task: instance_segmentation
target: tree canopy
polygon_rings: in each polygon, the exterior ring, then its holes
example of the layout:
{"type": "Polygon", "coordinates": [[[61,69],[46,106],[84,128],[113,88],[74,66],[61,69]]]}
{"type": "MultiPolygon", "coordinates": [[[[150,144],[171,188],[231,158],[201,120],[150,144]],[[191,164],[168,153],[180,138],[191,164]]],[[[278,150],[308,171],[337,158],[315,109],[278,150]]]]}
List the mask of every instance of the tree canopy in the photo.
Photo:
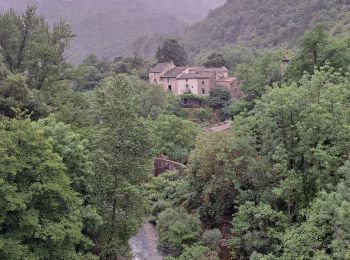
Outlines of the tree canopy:
{"type": "Polygon", "coordinates": [[[158,62],[173,62],[177,66],[183,66],[187,65],[187,55],[185,50],[184,47],[179,44],[179,42],[174,39],[168,39],[163,42],[162,46],[158,48],[156,55],[158,62]]]}

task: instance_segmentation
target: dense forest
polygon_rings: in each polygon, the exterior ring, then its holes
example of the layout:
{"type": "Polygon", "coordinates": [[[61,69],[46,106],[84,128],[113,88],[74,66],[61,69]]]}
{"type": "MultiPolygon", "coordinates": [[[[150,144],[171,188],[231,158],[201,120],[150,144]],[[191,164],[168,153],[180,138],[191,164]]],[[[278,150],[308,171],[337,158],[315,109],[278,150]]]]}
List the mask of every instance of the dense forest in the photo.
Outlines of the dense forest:
{"type": "Polygon", "coordinates": [[[349,1],[343,0],[312,0],[308,1],[300,0],[289,0],[285,1],[273,0],[266,1],[252,0],[228,0],[226,4],[210,12],[209,16],[205,19],[187,29],[185,34],[182,36],[189,53],[193,56],[206,49],[210,50],[214,49],[221,48],[225,45],[241,44],[252,47],[259,48],[268,48],[277,47],[283,45],[290,47],[295,45],[296,41],[306,30],[311,28],[316,23],[320,22],[327,23],[332,34],[341,34],[347,32],[350,27],[350,21],[349,12],[350,10],[349,1]]]}
{"type": "MultiPolygon", "coordinates": [[[[38,13],[45,16],[50,23],[58,22],[62,19],[69,23],[77,36],[72,41],[69,48],[66,52],[69,60],[75,63],[79,63],[88,55],[93,54],[103,57],[112,57],[129,55],[133,55],[135,48],[132,43],[143,36],[156,34],[158,36],[151,36],[158,42],[162,35],[167,35],[171,33],[183,31],[187,25],[191,24],[205,18],[210,10],[215,8],[224,2],[223,0],[180,0],[176,1],[168,0],[149,0],[145,1],[139,0],[97,0],[81,0],[77,1],[67,0],[2,0],[0,3],[0,10],[7,10],[13,8],[18,11],[24,10],[28,3],[34,3],[38,5],[38,13]]],[[[150,54],[154,47],[150,50],[143,48],[137,50],[143,53],[150,54]]]]}
{"type": "MultiPolygon", "coordinates": [[[[95,259],[116,260],[131,259],[129,240],[139,229],[146,219],[155,224],[159,237],[159,250],[166,260],[207,260],[230,259],[283,260],[308,259],[313,260],[350,259],[350,116],[350,34],[334,34],[333,24],[314,24],[299,37],[290,40],[295,43],[287,61],[284,45],[263,51],[247,46],[223,46],[222,53],[218,49],[206,50],[194,60],[197,65],[218,66],[226,65],[239,78],[244,97],[234,101],[228,91],[219,86],[215,86],[201,108],[185,108],[181,106],[181,99],[147,82],[148,70],[154,64],[138,57],[119,57],[109,60],[90,55],[77,66],[69,65],[64,55],[75,35],[70,25],[63,21],[52,25],[38,13],[36,7],[29,6],[22,14],[11,10],[0,14],[0,259],[17,260],[95,259]],[[185,165],[182,170],[166,172],[157,177],[152,176],[153,160],[157,155],[185,165]],[[209,132],[203,130],[224,120],[232,120],[232,128],[221,132],[209,132]]],[[[170,38],[155,52],[156,60],[165,62],[176,58],[178,62],[188,63],[184,46],[170,38]]],[[[290,4],[290,8],[307,7],[299,1],[290,4]]],[[[348,7],[346,1],[334,1],[339,8],[348,7]]],[[[245,1],[255,8],[257,1],[245,1]]],[[[283,39],[284,32],[275,32],[283,39]]],[[[259,15],[263,10],[256,8],[259,15]]],[[[270,37],[267,29],[266,40],[270,37]]]]}

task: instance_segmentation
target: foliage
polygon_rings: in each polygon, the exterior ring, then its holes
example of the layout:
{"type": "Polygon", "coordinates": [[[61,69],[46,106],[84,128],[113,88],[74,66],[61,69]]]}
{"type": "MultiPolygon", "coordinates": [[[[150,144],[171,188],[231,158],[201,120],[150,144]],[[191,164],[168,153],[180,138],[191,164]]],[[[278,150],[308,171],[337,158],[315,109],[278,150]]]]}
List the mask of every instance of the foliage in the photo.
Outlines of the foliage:
{"type": "Polygon", "coordinates": [[[212,53],[212,54],[208,56],[207,60],[203,65],[210,68],[211,67],[218,68],[225,67],[226,65],[226,61],[222,53],[212,53]]]}
{"type": "MultiPolygon", "coordinates": [[[[323,251],[321,247],[315,245],[321,240],[325,247],[337,242],[330,242],[334,235],[325,232],[318,236],[323,230],[319,222],[312,227],[308,223],[313,207],[324,207],[319,204],[312,205],[318,196],[322,196],[322,202],[327,202],[325,194],[332,193],[337,185],[341,185],[343,181],[338,172],[349,152],[347,147],[349,140],[347,125],[349,124],[346,114],[348,104],[349,78],[345,77],[326,66],[319,71],[315,71],[313,76],[305,76],[299,84],[283,85],[279,88],[271,88],[256,105],[250,116],[238,119],[235,133],[237,138],[255,140],[248,145],[253,147],[258,155],[251,161],[245,176],[246,180],[240,183],[239,197],[243,199],[242,204],[232,222],[233,226],[233,233],[237,235],[231,240],[234,253],[241,258],[251,257],[255,251],[263,257],[268,255],[285,259],[301,259],[312,250],[311,254],[334,258],[337,253],[342,256],[346,255],[346,250],[336,248],[323,251]],[[303,251],[297,243],[304,244],[303,251]],[[253,197],[252,202],[244,202],[253,197]],[[301,232],[306,236],[300,236],[301,232]],[[305,241],[311,241],[307,245],[305,241]],[[319,248],[314,250],[310,247],[319,248]]],[[[321,217],[323,213],[319,212],[312,217],[321,217]]],[[[328,205],[327,209],[332,210],[328,205]]]]}
{"type": "Polygon", "coordinates": [[[217,250],[219,247],[222,236],[221,231],[218,229],[215,229],[211,230],[207,230],[203,233],[202,238],[203,243],[209,248],[212,250],[217,250]]]}
{"type": "Polygon", "coordinates": [[[272,248],[276,245],[276,241],[274,237],[275,234],[278,230],[273,229],[273,225],[282,228],[286,221],[285,215],[281,212],[277,212],[272,209],[270,205],[264,204],[254,205],[254,202],[247,202],[239,207],[238,212],[234,217],[234,221],[235,223],[232,232],[236,236],[230,240],[234,255],[238,259],[243,259],[248,258],[255,252],[262,252],[266,251],[266,248],[272,248]]]}
{"type": "Polygon", "coordinates": [[[164,259],[169,260],[175,260],[173,259],[182,260],[217,260],[219,259],[218,254],[214,251],[212,251],[208,248],[204,246],[200,245],[192,245],[194,246],[186,247],[184,251],[180,256],[176,258],[171,257],[167,257],[164,259]]]}
{"type": "Polygon", "coordinates": [[[257,55],[257,51],[253,48],[246,47],[236,44],[229,44],[222,46],[218,46],[215,52],[213,49],[206,49],[202,50],[195,56],[194,63],[196,65],[202,65],[208,60],[211,55],[215,55],[217,53],[222,53],[225,63],[223,66],[226,66],[230,71],[235,71],[237,65],[240,64],[250,63],[254,60],[257,55]]]}
{"type": "Polygon", "coordinates": [[[183,163],[186,161],[190,151],[194,148],[195,140],[200,130],[198,125],[190,121],[182,119],[172,115],[161,115],[154,123],[154,132],[156,136],[157,140],[157,153],[166,155],[172,160],[178,161],[183,163]]]}
{"type": "Polygon", "coordinates": [[[98,241],[102,248],[101,257],[108,259],[116,255],[125,255],[129,236],[135,232],[143,220],[143,213],[142,184],[146,178],[150,163],[151,131],[144,119],[139,116],[141,108],[138,96],[134,95],[136,88],[126,77],[116,76],[106,80],[103,86],[96,91],[96,132],[94,136],[94,143],[95,199],[95,204],[103,219],[103,225],[98,232],[98,241]]]}
{"type": "Polygon", "coordinates": [[[198,137],[196,147],[191,154],[190,158],[191,172],[194,174],[190,180],[193,193],[188,202],[191,208],[197,208],[199,214],[202,222],[209,227],[214,226],[218,227],[223,222],[225,218],[231,216],[234,211],[234,203],[236,192],[234,185],[230,179],[232,173],[225,170],[225,163],[229,160],[233,160],[236,158],[229,158],[228,154],[230,151],[229,145],[231,137],[229,133],[215,133],[211,134],[203,134],[198,137]]]}
{"type": "Polygon", "coordinates": [[[349,202],[349,196],[347,187],[349,180],[349,162],[340,168],[338,173],[344,176],[345,180],[339,183],[336,190],[328,193],[323,191],[317,196],[306,213],[306,221],[300,225],[290,227],[282,237],[283,248],[284,252],[283,257],[286,259],[295,259],[300,258],[306,255],[312,255],[321,259],[347,259],[349,256],[349,229],[350,225],[348,216],[350,207],[349,202]]]}
{"type": "Polygon", "coordinates": [[[230,92],[224,87],[219,85],[217,86],[216,86],[210,90],[210,95],[209,102],[208,102],[211,108],[213,108],[217,109],[225,107],[230,100],[231,100],[231,96],[230,92]]]}
{"type": "Polygon", "coordinates": [[[212,115],[212,110],[209,108],[198,108],[193,111],[194,121],[200,124],[205,123],[209,121],[212,115]]]}
{"type": "Polygon", "coordinates": [[[318,69],[327,64],[331,67],[337,70],[340,69],[345,73],[349,71],[348,65],[350,62],[350,58],[349,37],[331,37],[326,27],[322,25],[317,25],[311,30],[307,31],[303,37],[299,41],[299,46],[300,50],[296,56],[292,59],[287,71],[287,77],[294,79],[302,78],[304,73],[312,74],[315,69],[318,69]]]}
{"type": "Polygon", "coordinates": [[[165,62],[173,62],[177,66],[183,66],[187,65],[187,55],[185,50],[184,47],[179,44],[176,40],[172,39],[169,39],[165,40],[161,47],[159,47],[157,51],[156,56],[158,63],[165,62]]]}
{"type": "Polygon", "coordinates": [[[206,96],[195,95],[191,93],[185,93],[187,94],[182,94],[177,97],[182,100],[185,99],[191,99],[195,100],[202,101],[206,102],[208,99],[208,97],[206,96]]]}
{"type": "Polygon", "coordinates": [[[176,255],[179,255],[185,245],[189,245],[196,241],[199,237],[201,229],[201,225],[200,221],[196,216],[187,214],[186,212],[180,209],[175,209],[169,208],[164,211],[160,213],[158,219],[157,224],[157,228],[159,232],[160,240],[162,246],[166,252],[176,255]]]}
{"type": "Polygon", "coordinates": [[[209,16],[200,22],[193,25],[182,34],[185,45],[190,57],[194,56],[202,50],[217,51],[222,49],[222,46],[233,43],[238,45],[262,49],[267,48],[272,49],[279,46],[293,46],[299,37],[307,30],[315,24],[321,22],[327,22],[329,25],[329,31],[333,34],[339,34],[346,33],[349,28],[349,18],[347,14],[350,9],[349,3],[341,0],[333,0],[329,1],[319,0],[312,0],[310,3],[302,0],[292,0],[284,1],[274,0],[262,2],[258,0],[244,1],[229,0],[222,6],[210,12],[209,16]]]}
{"type": "Polygon", "coordinates": [[[267,86],[272,86],[281,82],[282,81],[281,60],[284,55],[283,51],[269,51],[265,53],[250,63],[242,64],[237,65],[236,70],[236,75],[242,82],[242,90],[246,97],[246,100],[250,102],[261,97],[265,92],[267,86]]]}
{"type": "Polygon", "coordinates": [[[2,140],[0,150],[0,177],[1,187],[0,191],[1,203],[1,214],[0,223],[1,227],[0,238],[0,258],[5,259],[80,259],[75,247],[84,240],[81,230],[83,226],[80,214],[81,200],[76,192],[71,189],[69,178],[66,174],[66,167],[59,155],[54,150],[52,143],[44,137],[44,129],[39,125],[27,120],[9,119],[2,119],[0,123],[0,135],[2,140]]]}
{"type": "Polygon", "coordinates": [[[0,80],[0,113],[5,116],[13,118],[19,113],[27,112],[31,114],[32,119],[37,119],[46,115],[52,108],[46,104],[43,100],[43,94],[39,91],[30,89],[26,81],[24,76],[20,74],[9,74],[2,80],[0,80]]]}
{"type": "Polygon", "coordinates": [[[52,81],[61,77],[62,71],[65,65],[63,62],[63,54],[70,41],[74,36],[70,28],[65,22],[55,23],[51,31],[43,17],[36,15],[36,7],[30,6],[26,10],[23,15],[17,15],[13,10],[0,14],[0,52],[3,56],[6,67],[13,73],[25,73],[27,77],[26,82],[31,88],[39,90],[52,81]]]}
{"type": "Polygon", "coordinates": [[[92,171],[92,165],[90,152],[87,148],[88,144],[88,140],[84,139],[72,129],[72,127],[61,122],[57,122],[52,116],[38,121],[38,123],[44,131],[44,136],[52,143],[54,151],[61,156],[63,162],[67,169],[67,173],[70,178],[72,188],[83,196],[85,202],[88,203],[92,192],[92,188],[90,182],[93,174],[92,171]]]}

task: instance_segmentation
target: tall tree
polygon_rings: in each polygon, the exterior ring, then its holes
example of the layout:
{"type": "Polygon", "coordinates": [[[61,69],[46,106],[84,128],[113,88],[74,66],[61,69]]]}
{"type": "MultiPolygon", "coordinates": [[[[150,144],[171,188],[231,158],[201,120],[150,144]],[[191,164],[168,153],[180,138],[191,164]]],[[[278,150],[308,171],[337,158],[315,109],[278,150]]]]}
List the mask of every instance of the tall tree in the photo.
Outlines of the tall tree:
{"type": "Polygon", "coordinates": [[[179,44],[179,42],[174,39],[166,39],[162,46],[158,48],[156,55],[158,62],[169,62],[173,61],[174,62],[176,66],[183,66],[187,65],[187,55],[185,50],[183,46],[179,44]]]}
{"type": "Polygon", "coordinates": [[[150,152],[152,147],[150,130],[144,119],[139,116],[141,108],[135,84],[124,76],[108,78],[102,87],[97,90],[96,97],[97,122],[95,140],[94,165],[96,184],[95,182],[96,203],[104,223],[98,234],[98,242],[102,247],[101,258],[111,260],[123,255],[127,252],[129,236],[134,233],[143,220],[142,184],[150,170],[150,152]]]}
{"type": "Polygon", "coordinates": [[[287,71],[287,77],[291,80],[300,79],[305,73],[312,74],[316,68],[317,69],[328,64],[335,69],[341,69],[344,73],[349,70],[348,65],[350,62],[350,56],[349,37],[332,37],[328,31],[326,25],[320,24],[305,33],[301,38],[299,42],[299,51],[296,56],[292,59],[289,67],[287,71]]]}
{"type": "Polygon", "coordinates": [[[212,53],[212,54],[208,56],[207,60],[203,65],[206,67],[211,67],[218,68],[225,67],[226,65],[226,61],[223,54],[221,53],[212,53]]]}
{"type": "Polygon", "coordinates": [[[69,25],[63,22],[54,24],[51,31],[48,24],[43,17],[36,15],[36,6],[28,6],[24,14],[19,15],[13,10],[0,14],[0,51],[4,58],[4,61],[9,70],[16,73],[25,73],[27,77],[27,82],[32,88],[41,89],[52,80],[62,79],[62,70],[64,66],[64,52],[70,41],[74,36],[69,25]]]}

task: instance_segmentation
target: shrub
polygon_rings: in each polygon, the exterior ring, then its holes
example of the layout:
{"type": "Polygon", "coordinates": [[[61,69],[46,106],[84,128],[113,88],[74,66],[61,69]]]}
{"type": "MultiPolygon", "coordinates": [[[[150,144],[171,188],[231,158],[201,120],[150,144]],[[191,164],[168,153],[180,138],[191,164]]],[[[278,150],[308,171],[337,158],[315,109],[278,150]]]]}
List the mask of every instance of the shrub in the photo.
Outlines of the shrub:
{"type": "Polygon", "coordinates": [[[169,208],[164,211],[160,213],[158,219],[157,223],[157,227],[159,232],[160,240],[163,249],[166,253],[177,256],[180,255],[182,250],[185,245],[190,245],[198,240],[201,230],[201,223],[198,217],[194,215],[187,214],[183,209],[178,208],[176,209],[169,208]]]}
{"type": "Polygon", "coordinates": [[[196,120],[198,123],[202,123],[205,122],[209,120],[211,116],[211,110],[207,108],[201,108],[194,111],[194,116],[196,120]]]}
{"type": "Polygon", "coordinates": [[[217,250],[219,246],[222,235],[220,230],[218,229],[214,229],[212,230],[208,230],[204,232],[202,236],[202,240],[207,247],[213,250],[217,250]]]}
{"type": "Polygon", "coordinates": [[[220,109],[226,106],[226,104],[228,104],[231,99],[231,95],[229,91],[223,86],[217,85],[219,86],[215,86],[210,92],[209,104],[211,108],[218,109],[220,109]]]}
{"type": "Polygon", "coordinates": [[[171,206],[171,203],[168,201],[164,200],[161,200],[157,201],[157,202],[153,204],[151,211],[152,216],[156,216],[160,213],[168,208],[172,207],[171,206]]]}
{"type": "Polygon", "coordinates": [[[183,253],[177,258],[171,258],[167,259],[166,257],[166,260],[176,260],[174,259],[181,260],[219,260],[219,258],[217,252],[213,251],[212,251],[207,247],[200,245],[194,245],[190,247],[186,247],[183,253]]]}

